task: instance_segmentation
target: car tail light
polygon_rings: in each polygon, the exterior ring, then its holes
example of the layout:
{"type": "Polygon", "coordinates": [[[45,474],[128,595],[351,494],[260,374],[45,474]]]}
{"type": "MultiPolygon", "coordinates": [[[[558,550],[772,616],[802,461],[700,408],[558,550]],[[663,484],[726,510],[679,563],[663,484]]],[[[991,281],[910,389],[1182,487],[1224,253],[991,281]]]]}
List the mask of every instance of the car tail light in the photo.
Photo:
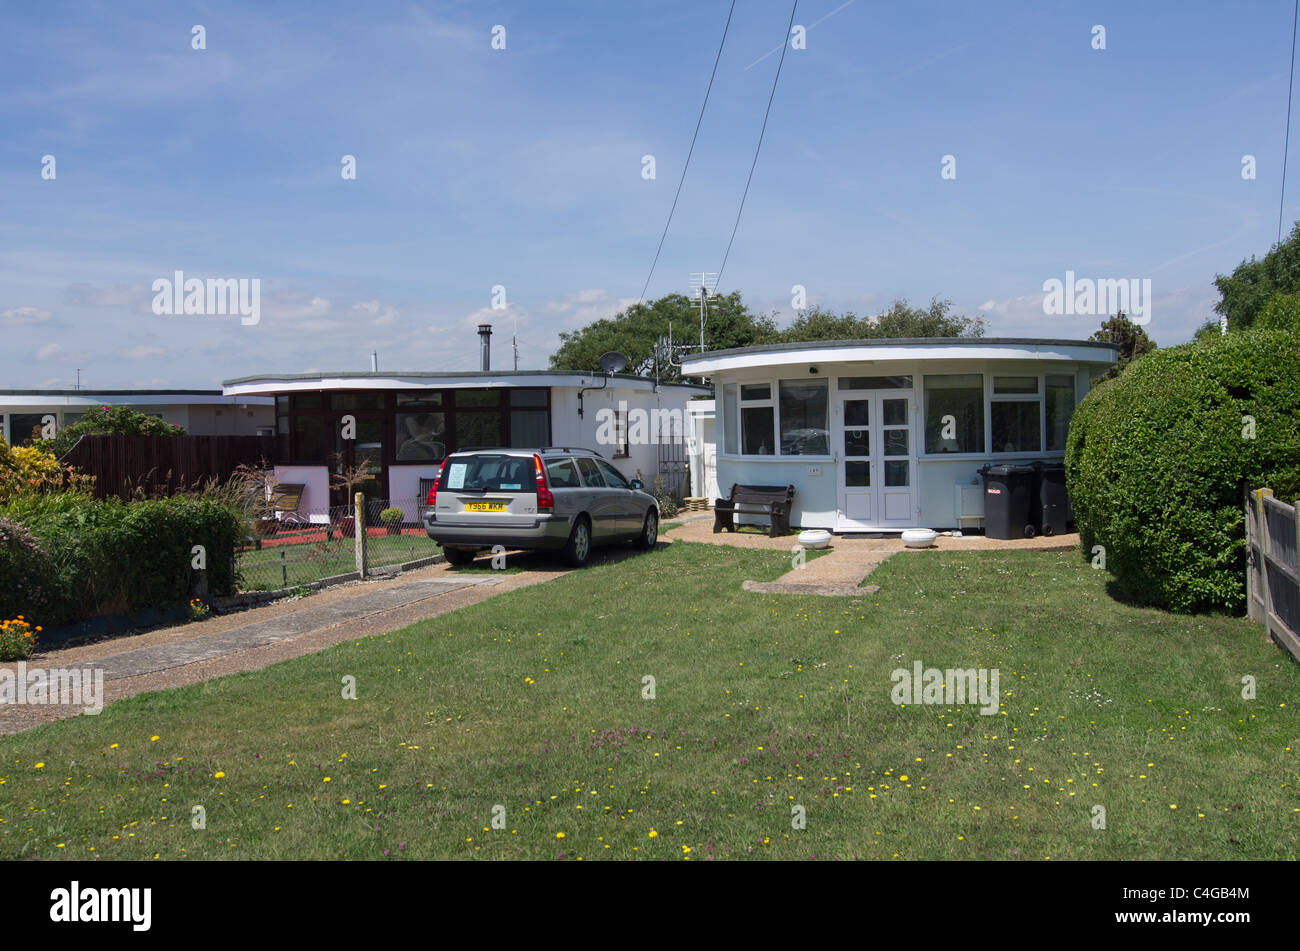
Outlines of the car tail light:
{"type": "Polygon", "coordinates": [[[539,511],[546,509],[554,510],[554,497],[547,482],[545,472],[539,456],[534,454],[537,507],[539,511]]]}
{"type": "Polygon", "coordinates": [[[444,459],[440,466],[437,474],[427,495],[426,504],[431,507],[436,506],[436,500],[437,490],[442,477],[443,471],[446,465],[446,460],[444,459]]]}

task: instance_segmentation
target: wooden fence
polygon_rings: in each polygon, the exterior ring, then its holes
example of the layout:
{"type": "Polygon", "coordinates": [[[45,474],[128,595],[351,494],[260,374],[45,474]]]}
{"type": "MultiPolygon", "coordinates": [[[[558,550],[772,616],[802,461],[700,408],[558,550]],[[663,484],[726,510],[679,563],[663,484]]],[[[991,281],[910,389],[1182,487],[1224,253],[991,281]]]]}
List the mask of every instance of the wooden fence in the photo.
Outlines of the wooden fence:
{"type": "Polygon", "coordinates": [[[1247,585],[1249,616],[1265,625],[1267,633],[1300,662],[1300,563],[1297,553],[1300,548],[1300,519],[1297,508],[1274,498],[1271,489],[1264,488],[1248,492],[1246,500],[1246,531],[1248,544],[1247,585]]]}
{"type": "Polygon", "coordinates": [[[60,461],[95,477],[94,495],[101,498],[114,495],[129,499],[138,489],[146,495],[167,494],[202,483],[211,478],[225,481],[241,463],[256,465],[264,459],[269,463],[276,462],[276,441],[274,436],[180,436],[84,435],[60,461]]]}

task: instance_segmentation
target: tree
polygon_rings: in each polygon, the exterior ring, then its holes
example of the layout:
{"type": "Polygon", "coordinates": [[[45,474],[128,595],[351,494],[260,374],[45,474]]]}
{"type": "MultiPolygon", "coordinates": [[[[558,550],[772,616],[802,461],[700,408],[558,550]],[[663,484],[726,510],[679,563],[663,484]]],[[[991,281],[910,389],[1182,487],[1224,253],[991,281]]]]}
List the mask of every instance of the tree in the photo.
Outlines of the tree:
{"type": "Polygon", "coordinates": [[[1118,362],[1100,377],[1107,380],[1116,376],[1133,361],[1157,348],[1156,344],[1150,339],[1142,327],[1133,323],[1124,312],[1119,313],[1103,322],[1099,330],[1093,333],[1089,339],[1093,341],[1113,343],[1119,345],[1118,362]]]}
{"type": "Polygon", "coordinates": [[[814,341],[895,338],[980,337],[986,328],[982,318],[970,318],[948,314],[952,303],[935,297],[927,308],[911,307],[906,300],[896,300],[889,309],[876,316],[860,317],[851,312],[839,315],[819,307],[810,308],[799,315],[791,325],[778,333],[774,342],[788,343],[814,341]]]}
{"type": "MultiPolygon", "coordinates": [[[[578,330],[560,333],[561,346],[550,358],[551,369],[589,372],[597,370],[600,356],[607,351],[619,351],[629,358],[625,372],[648,376],[655,371],[655,347],[660,337],[668,337],[670,321],[674,343],[688,344],[698,341],[700,315],[698,301],[679,294],[670,294],[653,301],[634,305],[611,317],[598,320],[578,330]]],[[[776,324],[770,317],[752,314],[743,303],[739,291],[715,296],[707,302],[705,337],[708,350],[735,348],[762,342],[776,334],[776,324]]],[[[666,380],[680,380],[680,369],[660,363],[660,377],[666,380]]]]}
{"type": "Polygon", "coordinates": [[[1300,292],[1300,222],[1296,222],[1289,236],[1260,259],[1253,257],[1242,261],[1230,275],[1216,275],[1215,284],[1222,298],[1213,308],[1217,313],[1228,318],[1228,333],[1251,329],[1275,293],[1289,294],[1300,292]]]}

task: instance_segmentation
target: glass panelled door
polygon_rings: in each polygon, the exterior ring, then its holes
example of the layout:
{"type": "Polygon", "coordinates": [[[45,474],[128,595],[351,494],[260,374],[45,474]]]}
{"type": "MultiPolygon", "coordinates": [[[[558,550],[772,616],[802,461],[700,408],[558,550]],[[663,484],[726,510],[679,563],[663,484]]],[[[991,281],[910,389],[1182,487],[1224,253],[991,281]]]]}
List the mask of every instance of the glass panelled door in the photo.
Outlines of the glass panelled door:
{"type": "Polygon", "coordinates": [[[844,393],[839,401],[837,455],[839,489],[837,527],[838,531],[870,531],[914,527],[916,523],[915,487],[916,473],[911,390],[891,390],[844,393]]]}
{"type": "Polygon", "coordinates": [[[840,417],[839,476],[839,506],[837,529],[842,531],[871,530],[875,520],[875,494],[873,484],[872,428],[873,402],[869,394],[858,397],[845,397],[842,401],[840,417]]]}
{"type": "Polygon", "coordinates": [[[882,528],[903,528],[914,527],[914,455],[912,447],[910,403],[912,393],[896,394],[887,396],[879,395],[874,398],[880,422],[881,441],[880,452],[881,477],[878,492],[877,525],[882,528]]]}

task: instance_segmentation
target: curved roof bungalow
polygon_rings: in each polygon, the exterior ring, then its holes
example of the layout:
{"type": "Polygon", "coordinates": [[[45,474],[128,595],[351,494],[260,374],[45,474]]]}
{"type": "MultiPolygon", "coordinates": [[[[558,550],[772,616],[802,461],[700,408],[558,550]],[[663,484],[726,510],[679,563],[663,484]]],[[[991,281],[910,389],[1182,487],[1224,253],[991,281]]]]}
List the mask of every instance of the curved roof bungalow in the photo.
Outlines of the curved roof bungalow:
{"type": "Polygon", "coordinates": [[[927,338],[850,340],[743,347],[682,357],[683,376],[710,378],[714,387],[719,441],[716,482],[724,495],[733,483],[796,486],[791,524],[840,532],[892,532],[914,527],[951,529],[983,517],[983,491],[977,470],[987,463],[1061,462],[1070,416],[1097,376],[1117,361],[1117,345],[1090,341],[1011,338],[927,338]]]}

